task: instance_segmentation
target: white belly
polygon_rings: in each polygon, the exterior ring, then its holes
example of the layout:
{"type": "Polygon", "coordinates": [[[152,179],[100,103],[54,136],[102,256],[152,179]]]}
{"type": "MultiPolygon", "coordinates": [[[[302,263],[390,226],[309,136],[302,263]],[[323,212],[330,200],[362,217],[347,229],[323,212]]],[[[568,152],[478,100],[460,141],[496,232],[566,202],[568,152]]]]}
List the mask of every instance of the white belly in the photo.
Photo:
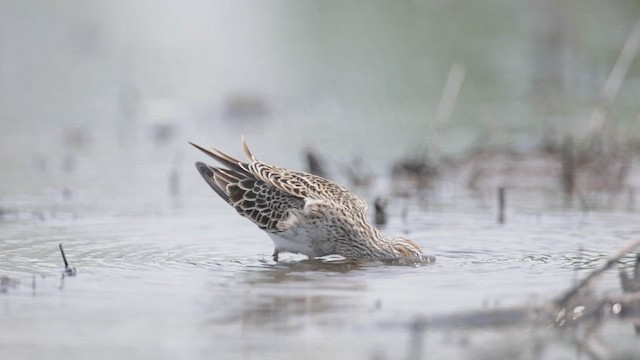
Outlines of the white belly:
{"type": "Polygon", "coordinates": [[[299,232],[286,231],[275,234],[268,233],[274,243],[276,250],[283,252],[299,253],[311,257],[323,256],[325,254],[319,254],[314,249],[313,242],[314,244],[313,238],[309,236],[306,232],[299,232]]]}
{"type": "Polygon", "coordinates": [[[276,250],[282,252],[299,253],[311,257],[316,257],[328,255],[334,253],[334,243],[335,233],[334,224],[329,222],[328,219],[319,219],[317,215],[309,220],[304,212],[292,212],[289,216],[281,225],[281,231],[276,233],[268,233],[274,243],[276,250]]]}

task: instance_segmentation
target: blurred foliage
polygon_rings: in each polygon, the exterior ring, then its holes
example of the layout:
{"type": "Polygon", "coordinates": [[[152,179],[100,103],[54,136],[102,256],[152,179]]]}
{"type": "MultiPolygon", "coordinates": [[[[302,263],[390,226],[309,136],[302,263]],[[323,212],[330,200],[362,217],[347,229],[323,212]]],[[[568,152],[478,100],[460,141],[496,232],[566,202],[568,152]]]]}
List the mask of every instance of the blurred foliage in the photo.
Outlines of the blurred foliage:
{"type": "MultiPolygon", "coordinates": [[[[510,1],[506,0],[320,1],[277,0],[261,2],[241,1],[139,1],[42,3],[18,0],[0,1],[0,121],[7,134],[19,134],[69,125],[74,126],[85,124],[105,131],[136,120],[136,108],[151,100],[170,99],[180,111],[179,121],[189,125],[201,122],[225,123],[226,98],[250,94],[270,109],[268,117],[284,120],[278,125],[293,127],[307,135],[333,144],[344,143],[344,133],[353,134],[356,145],[391,136],[404,139],[400,144],[421,144],[433,117],[450,67],[455,61],[465,65],[467,73],[444,143],[456,151],[480,140],[503,143],[552,132],[582,134],[605,81],[632,26],[640,14],[640,3],[632,0],[510,1]]],[[[628,136],[639,121],[640,62],[633,63],[610,115],[619,133],[628,136]]]]}

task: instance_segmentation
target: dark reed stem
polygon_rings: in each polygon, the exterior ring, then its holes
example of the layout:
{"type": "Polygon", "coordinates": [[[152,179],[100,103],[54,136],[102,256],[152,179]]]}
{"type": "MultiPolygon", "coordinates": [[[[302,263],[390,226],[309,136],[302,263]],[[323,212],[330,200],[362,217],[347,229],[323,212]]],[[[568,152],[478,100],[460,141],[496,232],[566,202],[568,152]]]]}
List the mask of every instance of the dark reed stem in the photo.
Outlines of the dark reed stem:
{"type": "Polygon", "coordinates": [[[564,308],[580,291],[586,287],[590,286],[592,282],[604,272],[612,267],[617,261],[635,248],[640,246],[640,239],[636,239],[627,243],[616,251],[608,256],[603,264],[596,269],[557,299],[555,302],[560,308],[564,308]]]}
{"type": "Polygon", "coordinates": [[[67,269],[69,268],[69,264],[66,257],[65,252],[64,252],[62,244],[59,244],[59,248],[65,265],[65,269],[67,269]]]}
{"type": "Polygon", "coordinates": [[[499,187],[498,190],[498,204],[499,208],[498,217],[498,223],[502,224],[505,223],[505,211],[506,201],[505,188],[503,187],[499,187]]]}

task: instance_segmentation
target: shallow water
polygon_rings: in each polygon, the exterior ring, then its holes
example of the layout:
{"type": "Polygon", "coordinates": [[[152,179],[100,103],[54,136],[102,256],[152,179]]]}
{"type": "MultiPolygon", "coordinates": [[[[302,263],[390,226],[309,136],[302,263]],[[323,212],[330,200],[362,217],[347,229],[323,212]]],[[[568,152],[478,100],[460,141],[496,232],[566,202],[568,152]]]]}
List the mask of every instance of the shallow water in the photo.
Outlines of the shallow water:
{"type": "MultiPolygon", "coordinates": [[[[391,198],[387,234],[409,236],[437,261],[412,267],[378,261],[357,262],[286,255],[274,264],[270,239],[228,207],[204,183],[191,164],[206,158],[186,143],[212,144],[236,156],[243,132],[259,159],[295,169],[305,147],[315,149],[334,173],[362,160],[380,178],[366,200],[392,192],[383,179],[391,167],[389,162],[423,148],[442,155],[457,154],[477,144],[503,145],[526,152],[570,133],[577,144],[594,130],[586,122],[637,16],[637,2],[554,1],[373,1],[368,3],[279,1],[265,2],[196,2],[183,6],[158,1],[127,4],[99,2],[37,4],[18,0],[0,3],[0,359],[371,359],[590,359],[580,340],[601,344],[608,358],[640,358],[639,341],[630,320],[607,316],[591,338],[584,328],[563,330],[521,317],[523,307],[546,304],[596,267],[604,256],[640,234],[637,196],[599,194],[567,206],[557,192],[507,189],[507,223],[497,224],[494,191],[470,194],[457,180],[447,178],[424,200],[391,198]],[[446,116],[447,73],[462,69],[461,88],[446,116]],[[62,278],[61,242],[78,276],[62,278]]],[[[610,111],[611,134],[621,141],[637,135],[638,64],[635,60],[610,111]]],[[[559,164],[534,163],[531,180],[509,182],[522,186],[555,185],[559,164]]],[[[620,293],[616,270],[632,266],[630,255],[600,279],[594,296],[620,293]]],[[[506,155],[510,162],[481,169],[508,181],[520,160],[506,155]]],[[[634,187],[640,188],[637,166],[634,187]]]]}
{"type": "MultiPolygon", "coordinates": [[[[459,213],[442,207],[437,213],[413,211],[407,226],[418,243],[438,258],[435,263],[418,267],[309,261],[297,256],[286,257],[282,263],[273,264],[269,240],[230,211],[211,216],[208,207],[159,216],[120,217],[116,216],[62,220],[21,220],[3,224],[0,259],[2,273],[21,282],[0,296],[2,319],[0,351],[7,357],[68,358],[130,356],[154,358],[204,358],[214,354],[248,358],[296,358],[303,352],[307,358],[334,356],[368,359],[378,353],[393,358],[409,350],[409,327],[403,326],[417,316],[429,316],[482,308],[499,308],[548,300],[565,289],[576,279],[576,268],[589,270],[600,257],[640,231],[633,214],[609,212],[585,215],[571,212],[550,213],[543,216],[517,215],[505,226],[494,225],[492,217],[482,212],[459,213]],[[71,264],[79,269],[79,276],[60,279],[61,261],[56,244],[64,242],[71,264]],[[333,344],[319,353],[316,348],[325,343],[333,344]]],[[[601,286],[605,289],[618,289],[616,277],[606,276],[601,286]]],[[[445,342],[436,346],[446,349],[459,346],[445,342]]],[[[399,232],[401,226],[392,224],[388,232],[399,232]]]]}
{"type": "MultiPolygon", "coordinates": [[[[171,196],[167,190],[165,169],[154,169],[153,162],[135,169],[115,166],[108,175],[97,176],[95,163],[79,161],[79,170],[70,177],[50,170],[46,188],[33,179],[31,185],[13,181],[15,191],[5,187],[0,209],[0,275],[5,279],[0,287],[0,358],[42,359],[125,358],[173,359],[177,358],[310,359],[343,358],[355,359],[456,358],[587,358],[565,332],[510,319],[505,327],[499,316],[486,315],[490,322],[477,325],[477,317],[467,315],[549,302],[598,265],[603,257],[640,233],[637,211],[622,200],[585,211],[577,204],[569,207],[558,194],[531,190],[510,190],[506,225],[497,225],[493,194],[472,194],[451,186],[439,189],[425,200],[390,199],[390,221],[382,232],[410,237],[437,261],[413,266],[373,262],[351,262],[333,258],[309,260],[300,255],[284,255],[278,264],[271,259],[271,240],[216,197],[189,166],[184,168],[180,195],[171,196]],[[63,263],[57,248],[63,242],[70,263],[78,269],[78,276],[61,278],[63,263]],[[439,319],[431,329],[416,328],[416,319],[439,319]],[[158,182],[134,181],[143,173],[158,182]],[[128,178],[126,171],[138,172],[128,178]]],[[[638,356],[640,348],[631,323],[611,320],[599,332],[603,342],[611,344],[615,354],[638,356]]],[[[616,271],[607,272],[597,287],[598,293],[620,292],[616,271]]],[[[627,256],[619,267],[630,267],[634,258],[627,256]]],[[[24,172],[4,172],[7,179],[24,172]]]]}

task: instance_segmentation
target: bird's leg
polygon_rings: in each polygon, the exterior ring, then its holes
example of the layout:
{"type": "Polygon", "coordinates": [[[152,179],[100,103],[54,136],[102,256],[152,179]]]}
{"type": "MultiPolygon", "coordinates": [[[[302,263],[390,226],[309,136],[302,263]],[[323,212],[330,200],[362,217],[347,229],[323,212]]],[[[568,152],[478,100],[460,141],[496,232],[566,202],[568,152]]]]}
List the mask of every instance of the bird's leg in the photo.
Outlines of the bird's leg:
{"type": "Polygon", "coordinates": [[[274,251],[272,255],[274,261],[277,262],[278,262],[279,249],[278,251],[277,247],[275,250],[274,248],[274,251]]]}

